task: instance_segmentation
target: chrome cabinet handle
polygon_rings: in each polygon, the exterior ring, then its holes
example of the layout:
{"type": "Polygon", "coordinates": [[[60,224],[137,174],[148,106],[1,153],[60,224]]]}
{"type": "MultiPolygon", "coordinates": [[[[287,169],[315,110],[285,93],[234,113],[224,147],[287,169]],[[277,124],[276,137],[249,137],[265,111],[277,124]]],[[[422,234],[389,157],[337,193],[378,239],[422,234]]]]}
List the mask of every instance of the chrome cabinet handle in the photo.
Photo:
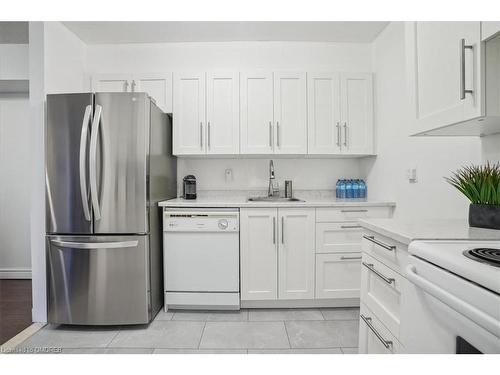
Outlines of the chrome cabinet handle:
{"type": "Polygon", "coordinates": [[[357,213],[368,212],[368,210],[366,209],[344,209],[340,211],[343,213],[357,213]]]}
{"type": "Polygon", "coordinates": [[[100,220],[101,216],[99,203],[98,199],[97,178],[97,141],[99,132],[99,128],[102,110],[102,108],[100,105],[96,105],[94,116],[92,123],[92,128],[90,144],[90,166],[89,170],[90,180],[90,186],[92,206],[94,211],[94,220],[100,220]]]}
{"type": "Polygon", "coordinates": [[[84,242],[76,242],[56,240],[51,240],[51,244],[52,243],[57,246],[67,248],[90,249],[115,248],[120,248],[137,247],[138,243],[138,240],[129,241],[113,242],[104,242],[98,243],[88,242],[82,243],[84,242]]]}
{"type": "Polygon", "coordinates": [[[390,284],[391,284],[396,281],[395,280],[394,278],[389,278],[384,275],[375,269],[373,264],[369,264],[365,262],[362,262],[363,265],[378,276],[387,283],[390,284]]]}
{"type": "Polygon", "coordinates": [[[280,147],[280,126],[278,121],[276,122],[277,130],[277,146],[280,147]]]}
{"type": "Polygon", "coordinates": [[[273,217],[273,244],[276,244],[276,219],[277,218],[273,217]]]}
{"type": "Polygon", "coordinates": [[[131,89],[132,94],[134,91],[135,93],[135,89],[136,85],[135,80],[132,80],[131,89]]]}
{"type": "Polygon", "coordinates": [[[344,141],[343,145],[347,147],[347,134],[348,136],[347,122],[344,122],[344,141]]]}
{"type": "Polygon", "coordinates": [[[284,230],[285,232],[284,227],[285,229],[284,224],[284,216],[282,216],[281,219],[281,241],[283,245],[284,243],[284,230]]]}
{"type": "Polygon", "coordinates": [[[343,260],[358,260],[363,258],[360,256],[355,257],[341,256],[340,259],[343,260]]]}
{"type": "Polygon", "coordinates": [[[341,229],[354,229],[361,228],[361,226],[359,225],[341,225],[341,229]]]}
{"type": "Polygon", "coordinates": [[[390,245],[388,245],[374,238],[376,237],[373,236],[363,235],[362,237],[367,240],[385,249],[390,251],[394,251],[396,248],[396,246],[390,245]]]}
{"type": "Polygon", "coordinates": [[[465,88],[465,80],[466,76],[465,67],[465,49],[469,49],[473,50],[473,45],[467,45],[465,44],[465,40],[463,37],[459,42],[460,58],[459,56],[460,64],[460,100],[464,100],[467,93],[472,94],[474,90],[469,90],[465,88]]]}
{"type": "Polygon", "coordinates": [[[341,135],[340,122],[338,122],[336,123],[337,133],[337,141],[336,143],[339,148],[341,145],[341,135]]]}
{"type": "Polygon", "coordinates": [[[203,126],[201,121],[200,124],[200,148],[203,149],[203,126]]]}
{"type": "Polygon", "coordinates": [[[273,136],[272,138],[273,131],[272,133],[272,123],[273,122],[269,121],[269,146],[272,148],[273,141],[272,140],[273,136]]]}
{"type": "Polygon", "coordinates": [[[385,347],[386,349],[390,349],[393,345],[393,342],[385,339],[375,328],[371,323],[372,319],[371,317],[367,317],[362,314],[360,314],[361,319],[363,320],[370,329],[376,336],[385,347]]]}
{"type": "Polygon", "coordinates": [[[211,134],[210,130],[211,130],[210,120],[207,124],[207,131],[208,135],[207,143],[209,150],[211,146],[211,134]]]}
{"type": "Polygon", "coordinates": [[[90,211],[87,191],[86,170],[85,166],[86,158],[87,142],[89,125],[92,107],[91,105],[88,105],[85,110],[82,125],[81,137],[80,141],[79,160],[79,167],[80,189],[82,203],[84,214],[85,220],[90,221],[91,220],[90,215],[90,211]]]}

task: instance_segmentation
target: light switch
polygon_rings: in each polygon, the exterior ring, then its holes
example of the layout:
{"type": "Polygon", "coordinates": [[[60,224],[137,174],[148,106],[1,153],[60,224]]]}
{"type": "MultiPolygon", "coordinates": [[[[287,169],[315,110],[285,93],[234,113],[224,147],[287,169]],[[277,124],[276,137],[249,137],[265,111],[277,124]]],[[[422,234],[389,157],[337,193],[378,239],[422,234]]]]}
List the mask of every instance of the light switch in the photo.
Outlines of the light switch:
{"type": "Polygon", "coordinates": [[[417,168],[415,167],[413,168],[411,168],[407,169],[407,178],[410,184],[411,183],[416,183],[417,181],[417,168]]]}
{"type": "Polygon", "coordinates": [[[233,178],[233,173],[232,169],[229,168],[225,170],[225,179],[226,183],[232,182],[233,178]]]}

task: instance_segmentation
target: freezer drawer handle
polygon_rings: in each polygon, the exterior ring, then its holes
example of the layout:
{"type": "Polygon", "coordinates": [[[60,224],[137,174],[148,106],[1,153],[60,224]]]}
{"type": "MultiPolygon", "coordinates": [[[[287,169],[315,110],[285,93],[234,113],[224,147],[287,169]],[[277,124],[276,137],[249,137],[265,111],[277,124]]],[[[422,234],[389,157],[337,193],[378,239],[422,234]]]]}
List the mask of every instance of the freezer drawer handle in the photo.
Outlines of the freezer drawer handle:
{"type": "Polygon", "coordinates": [[[85,110],[82,124],[82,128],[80,141],[79,160],[79,167],[80,189],[81,196],[83,209],[85,218],[87,221],[91,221],[90,214],[89,204],[87,192],[86,170],[85,166],[87,145],[88,130],[92,106],[88,105],[85,110]]]}
{"type": "Polygon", "coordinates": [[[466,302],[422,277],[416,273],[416,268],[413,264],[406,267],[406,276],[410,281],[425,292],[431,295],[451,308],[465,316],[488,331],[500,338],[500,321],[482,311],[466,302]]]}
{"type": "Polygon", "coordinates": [[[365,317],[362,313],[360,316],[361,318],[380,341],[385,347],[386,349],[390,349],[392,347],[393,343],[392,341],[386,340],[385,339],[375,328],[371,323],[372,319],[371,317],[365,317]]]}
{"type": "Polygon", "coordinates": [[[94,211],[94,216],[95,220],[99,220],[101,217],[100,209],[98,199],[97,176],[96,166],[97,160],[97,140],[99,131],[99,127],[102,109],[101,105],[96,105],[95,113],[94,118],[92,124],[92,131],[90,145],[90,182],[91,198],[92,204],[94,211]]]}
{"type": "Polygon", "coordinates": [[[388,245],[378,240],[376,240],[374,236],[363,235],[363,238],[383,248],[387,250],[392,251],[396,249],[396,246],[390,245],[388,245]]]}
{"type": "Polygon", "coordinates": [[[138,243],[138,240],[127,241],[115,242],[103,242],[99,243],[87,242],[86,243],[80,242],[75,242],[55,240],[51,240],[52,243],[58,246],[67,248],[90,249],[100,249],[107,248],[105,249],[114,248],[122,248],[137,247],[138,243]]]}
{"type": "Polygon", "coordinates": [[[388,284],[391,284],[396,281],[395,280],[394,278],[389,278],[384,275],[375,269],[373,264],[369,264],[364,262],[362,262],[363,266],[364,266],[374,273],[378,276],[388,284]]]}

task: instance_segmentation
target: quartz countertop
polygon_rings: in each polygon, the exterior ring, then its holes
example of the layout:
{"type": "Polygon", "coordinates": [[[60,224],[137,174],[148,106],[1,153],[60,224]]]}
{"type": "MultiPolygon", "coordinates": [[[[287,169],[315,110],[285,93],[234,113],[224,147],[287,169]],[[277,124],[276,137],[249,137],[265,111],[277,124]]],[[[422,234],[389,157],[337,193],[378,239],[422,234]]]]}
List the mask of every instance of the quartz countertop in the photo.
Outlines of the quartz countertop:
{"type": "Polygon", "coordinates": [[[500,241],[500,230],[477,228],[469,227],[468,223],[466,219],[441,220],[417,220],[393,219],[381,219],[360,219],[359,222],[362,227],[393,239],[404,244],[408,245],[415,240],[481,240],[500,241]]]}
{"type": "Polygon", "coordinates": [[[336,200],[334,195],[330,192],[320,191],[306,191],[296,192],[295,197],[305,201],[279,202],[252,202],[248,201],[249,197],[261,196],[266,195],[262,192],[244,192],[218,191],[217,193],[209,194],[200,194],[198,198],[194,200],[186,200],[182,198],[177,198],[159,202],[159,206],[164,207],[170,207],[207,208],[212,207],[219,208],[262,207],[355,207],[386,206],[391,207],[395,206],[395,202],[386,201],[364,200],[336,200]]]}

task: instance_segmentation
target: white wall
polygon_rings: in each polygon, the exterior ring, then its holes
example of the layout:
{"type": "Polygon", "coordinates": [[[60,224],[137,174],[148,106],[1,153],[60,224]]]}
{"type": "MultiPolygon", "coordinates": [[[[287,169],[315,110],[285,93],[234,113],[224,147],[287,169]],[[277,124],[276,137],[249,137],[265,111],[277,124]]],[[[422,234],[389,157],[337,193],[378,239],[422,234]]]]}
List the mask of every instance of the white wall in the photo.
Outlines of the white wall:
{"type": "Polygon", "coordinates": [[[29,115],[29,104],[27,99],[0,99],[0,181],[0,240],[0,278],[31,278],[31,270],[30,242],[29,238],[30,228],[30,175],[31,171],[30,146],[27,136],[30,130],[29,115]]]}
{"type": "MultiPolygon", "coordinates": [[[[196,175],[197,181],[197,188],[201,190],[258,190],[267,189],[269,176],[269,158],[257,159],[204,159],[178,158],[178,183],[181,187],[183,176],[190,174],[196,175]],[[226,181],[225,169],[232,169],[233,178],[226,181]]],[[[274,162],[275,174],[281,190],[284,190],[284,180],[292,180],[294,190],[334,190],[337,179],[342,178],[361,178],[359,165],[359,161],[355,159],[282,159],[272,158],[274,162]]]]}
{"type": "Polygon", "coordinates": [[[382,199],[395,200],[397,204],[395,217],[415,220],[429,218],[466,218],[468,202],[460,193],[446,183],[443,178],[464,164],[477,163],[481,161],[481,144],[478,137],[408,137],[409,129],[409,115],[406,91],[404,35],[404,25],[401,21],[390,24],[378,37],[373,44],[373,60],[375,75],[375,92],[377,158],[363,160],[363,171],[367,178],[369,197],[373,199],[382,199]],[[406,178],[406,168],[417,167],[418,183],[410,184],[406,178]]]}
{"type": "Polygon", "coordinates": [[[76,92],[88,90],[89,86],[85,76],[85,62],[86,46],[71,32],[59,22],[30,22],[29,42],[30,58],[29,68],[30,76],[30,121],[32,128],[29,134],[32,155],[31,192],[30,204],[31,208],[30,233],[33,288],[33,322],[46,322],[47,318],[46,303],[45,243],[45,183],[44,162],[45,158],[44,145],[45,99],[46,93],[76,92]]]}
{"type": "Polygon", "coordinates": [[[497,134],[481,138],[482,148],[482,158],[483,162],[500,162],[500,134],[497,134]]]}

